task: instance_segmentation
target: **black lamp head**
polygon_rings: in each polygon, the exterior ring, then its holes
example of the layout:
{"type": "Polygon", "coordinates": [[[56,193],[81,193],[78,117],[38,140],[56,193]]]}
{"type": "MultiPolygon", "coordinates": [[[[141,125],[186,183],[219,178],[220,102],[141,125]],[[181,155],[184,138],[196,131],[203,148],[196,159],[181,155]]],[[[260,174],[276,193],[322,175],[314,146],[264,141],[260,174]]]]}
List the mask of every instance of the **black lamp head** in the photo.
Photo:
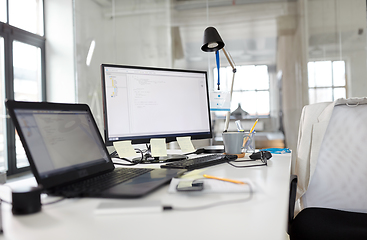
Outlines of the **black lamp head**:
{"type": "Polygon", "coordinates": [[[202,51],[207,52],[212,52],[217,51],[223,48],[225,45],[218,32],[214,27],[209,27],[205,29],[204,34],[203,46],[201,47],[202,51]]]}

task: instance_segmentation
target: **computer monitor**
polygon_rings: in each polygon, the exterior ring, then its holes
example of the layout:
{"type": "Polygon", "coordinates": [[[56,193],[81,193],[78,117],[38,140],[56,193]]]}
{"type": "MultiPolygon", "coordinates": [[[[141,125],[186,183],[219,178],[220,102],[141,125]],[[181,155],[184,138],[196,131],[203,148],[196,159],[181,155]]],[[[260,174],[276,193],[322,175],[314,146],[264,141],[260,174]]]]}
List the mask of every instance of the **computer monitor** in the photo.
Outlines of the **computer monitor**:
{"type": "Polygon", "coordinates": [[[165,138],[167,143],[176,140],[176,137],[187,136],[191,136],[191,139],[207,139],[212,137],[211,119],[210,115],[208,85],[207,75],[206,71],[186,70],[133,66],[102,64],[101,66],[103,95],[104,117],[104,133],[106,145],[111,145],[115,141],[131,140],[132,144],[149,143],[151,138],[165,138]]]}

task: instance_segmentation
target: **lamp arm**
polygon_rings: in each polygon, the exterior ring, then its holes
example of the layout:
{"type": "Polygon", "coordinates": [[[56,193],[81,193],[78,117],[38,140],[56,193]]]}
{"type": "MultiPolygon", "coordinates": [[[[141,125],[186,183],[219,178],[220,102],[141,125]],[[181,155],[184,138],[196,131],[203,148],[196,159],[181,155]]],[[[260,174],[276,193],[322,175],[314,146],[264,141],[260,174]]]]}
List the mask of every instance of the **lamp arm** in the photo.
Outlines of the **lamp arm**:
{"type": "MultiPolygon", "coordinates": [[[[232,59],[227,51],[224,48],[222,49],[230,65],[231,65],[233,74],[232,79],[230,93],[230,104],[232,100],[232,96],[233,90],[234,82],[236,70],[235,65],[232,59]]],[[[225,133],[228,129],[230,118],[230,111],[228,111],[226,115],[225,125],[224,130],[225,133]]]]}
{"type": "Polygon", "coordinates": [[[223,51],[227,59],[227,60],[231,66],[233,71],[235,72],[236,70],[235,64],[229,53],[224,49],[226,48],[222,48],[223,51]]]}
{"type": "MultiPolygon", "coordinates": [[[[225,133],[228,129],[230,117],[230,111],[227,111],[225,123],[224,131],[225,133]]],[[[230,93],[230,104],[232,100],[233,87],[234,83],[235,73],[236,72],[234,68],[232,79],[230,93]]]]}

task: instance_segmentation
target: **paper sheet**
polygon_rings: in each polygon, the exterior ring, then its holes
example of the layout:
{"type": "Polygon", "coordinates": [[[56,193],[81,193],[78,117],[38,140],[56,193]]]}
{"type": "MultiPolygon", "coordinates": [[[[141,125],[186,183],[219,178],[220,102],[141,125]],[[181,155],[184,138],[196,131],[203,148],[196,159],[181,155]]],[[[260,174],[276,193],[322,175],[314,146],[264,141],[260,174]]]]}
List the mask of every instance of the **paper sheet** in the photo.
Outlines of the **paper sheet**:
{"type": "Polygon", "coordinates": [[[204,168],[202,169],[197,169],[184,173],[185,174],[181,176],[180,179],[192,179],[190,180],[195,179],[202,178],[203,176],[203,172],[207,170],[204,168]]]}
{"type": "Polygon", "coordinates": [[[231,104],[230,97],[230,92],[228,91],[215,91],[210,92],[210,110],[213,111],[230,111],[230,102],[231,104]]]}
{"type": "Polygon", "coordinates": [[[176,139],[183,153],[190,153],[195,152],[195,149],[193,145],[191,140],[191,136],[186,136],[188,137],[177,137],[176,139]]]}
{"type": "MultiPolygon", "coordinates": [[[[208,193],[233,193],[250,192],[250,190],[254,191],[254,185],[250,179],[235,179],[246,183],[245,185],[243,184],[237,184],[229,182],[211,179],[206,179],[201,179],[196,181],[200,181],[204,183],[204,189],[199,192],[208,193]]],[[[176,187],[180,181],[193,181],[193,179],[185,179],[173,178],[171,181],[168,192],[171,193],[177,193],[176,187]]]]}
{"type": "Polygon", "coordinates": [[[113,142],[113,145],[118,154],[119,157],[121,158],[125,158],[132,157],[136,155],[136,153],[131,143],[131,140],[125,140],[127,141],[123,141],[113,142]]]}
{"type": "Polygon", "coordinates": [[[165,138],[152,138],[150,141],[151,149],[151,153],[153,157],[166,156],[167,156],[166,142],[165,138]]]}

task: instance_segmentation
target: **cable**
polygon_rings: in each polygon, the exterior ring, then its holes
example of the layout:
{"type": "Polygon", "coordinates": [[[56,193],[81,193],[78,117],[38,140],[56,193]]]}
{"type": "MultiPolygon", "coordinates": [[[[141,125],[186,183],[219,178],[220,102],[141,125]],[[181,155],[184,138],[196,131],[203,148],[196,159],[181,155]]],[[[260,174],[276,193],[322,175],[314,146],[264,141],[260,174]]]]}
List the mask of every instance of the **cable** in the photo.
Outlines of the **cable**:
{"type": "Polygon", "coordinates": [[[246,202],[252,199],[253,195],[253,190],[250,184],[249,185],[250,190],[249,192],[250,194],[248,198],[244,198],[229,200],[222,201],[205,205],[201,206],[187,207],[180,207],[170,206],[166,205],[161,208],[165,211],[169,210],[186,211],[201,210],[222,205],[231,204],[242,202],[246,202]]]}
{"type": "MultiPolygon", "coordinates": [[[[49,205],[60,202],[61,201],[66,199],[65,197],[61,197],[60,199],[50,202],[46,203],[42,203],[41,201],[41,205],[49,205]]],[[[12,202],[7,201],[1,198],[0,197],[0,202],[4,202],[4,203],[12,205],[12,202]]],[[[4,186],[8,187],[12,192],[12,188],[10,186],[6,185],[2,185],[0,186],[4,186]]]]}
{"type": "Polygon", "coordinates": [[[115,150],[114,152],[110,154],[110,157],[113,153],[114,158],[118,158],[125,161],[129,162],[129,164],[122,163],[112,162],[116,165],[131,166],[136,165],[140,163],[142,163],[143,157],[143,151],[140,149],[136,148],[133,150],[140,152],[141,156],[141,157],[140,161],[134,162],[130,160],[125,158],[121,158],[116,156],[117,154],[117,153],[115,150]]]}
{"type": "MultiPolygon", "coordinates": [[[[263,166],[267,166],[267,163],[257,164],[251,165],[241,166],[237,166],[231,163],[232,162],[227,162],[228,164],[236,168],[243,168],[250,167],[263,166]]],[[[251,161],[257,161],[255,160],[248,160],[248,162],[251,161]]],[[[233,161],[236,162],[240,162],[240,161],[233,161]]],[[[242,161],[241,162],[245,162],[246,161],[242,161]]]]}
{"type": "Polygon", "coordinates": [[[136,165],[140,163],[141,162],[134,162],[125,158],[118,158],[120,159],[128,162],[131,164],[127,164],[114,162],[112,163],[116,165],[131,166],[136,165]]]}
{"type": "Polygon", "coordinates": [[[66,197],[62,197],[59,199],[51,202],[43,203],[40,204],[44,205],[49,205],[57,203],[62,201],[66,199],[66,197]]]}
{"type": "Polygon", "coordinates": [[[112,158],[113,157],[118,157],[117,151],[113,151],[113,152],[108,155],[112,158]]]}
{"type": "Polygon", "coordinates": [[[204,148],[200,148],[195,151],[190,153],[188,153],[182,154],[184,155],[197,154],[197,155],[201,154],[205,152],[205,149],[204,148]]]}
{"type": "MultiPolygon", "coordinates": [[[[118,157],[118,155],[116,151],[113,151],[110,155],[111,158],[118,158],[125,161],[129,162],[128,164],[122,163],[112,162],[116,165],[129,166],[146,163],[149,164],[157,163],[161,163],[162,162],[146,161],[148,162],[143,161],[144,157],[144,153],[149,152],[150,146],[147,144],[146,143],[147,149],[143,150],[137,148],[133,149],[141,153],[141,157],[140,161],[132,161],[126,158],[122,158],[118,157]]],[[[195,151],[190,153],[181,154],[184,155],[196,154],[198,155],[204,153],[205,149],[204,148],[200,148],[195,151]]]]}
{"type": "MultiPolygon", "coordinates": [[[[60,202],[61,202],[61,201],[66,199],[65,197],[61,197],[60,199],[50,202],[46,203],[41,203],[41,205],[49,205],[54,204],[60,202]]],[[[4,200],[0,198],[0,201],[8,204],[12,205],[12,202],[9,202],[4,200]]]]}
{"type": "Polygon", "coordinates": [[[261,151],[254,153],[251,155],[250,156],[250,160],[235,160],[231,162],[255,162],[260,159],[262,162],[262,164],[247,165],[243,166],[239,166],[235,165],[229,161],[227,163],[232,166],[238,168],[254,167],[259,166],[267,166],[267,162],[272,156],[270,152],[266,151],[261,151]]]}
{"type": "MultiPolygon", "coordinates": [[[[9,201],[4,200],[1,198],[0,197],[0,201],[8,204],[12,205],[12,202],[7,202],[9,201]]],[[[1,184],[1,186],[4,186],[9,188],[10,190],[11,192],[12,190],[12,188],[11,187],[7,185],[1,184]]]]}
{"type": "Polygon", "coordinates": [[[8,204],[12,205],[12,202],[9,202],[2,199],[0,199],[0,201],[8,204]]]}

